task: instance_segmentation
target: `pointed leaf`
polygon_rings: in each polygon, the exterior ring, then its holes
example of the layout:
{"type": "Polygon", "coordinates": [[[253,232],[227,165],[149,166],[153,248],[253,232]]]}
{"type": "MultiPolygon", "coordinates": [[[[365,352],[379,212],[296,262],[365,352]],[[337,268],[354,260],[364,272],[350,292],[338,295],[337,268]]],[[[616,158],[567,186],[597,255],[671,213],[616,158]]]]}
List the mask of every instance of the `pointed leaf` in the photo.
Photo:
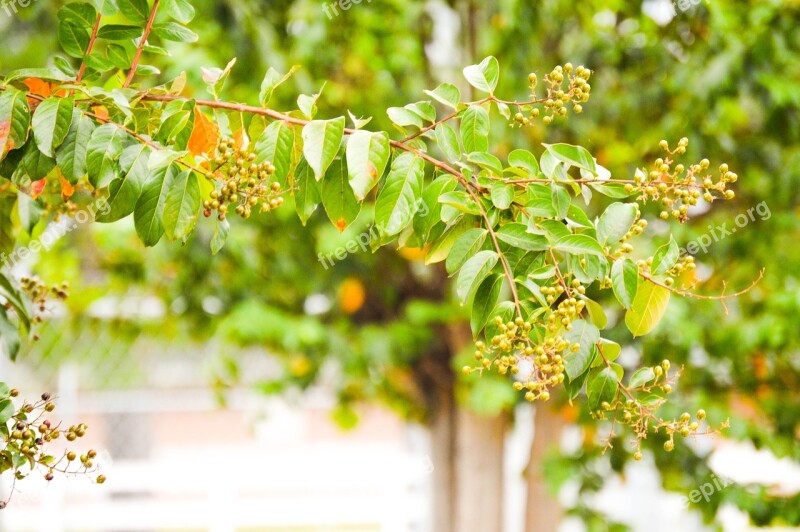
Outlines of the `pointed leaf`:
{"type": "Polygon", "coordinates": [[[410,224],[416,211],[417,206],[422,194],[422,186],[425,165],[422,159],[410,153],[402,153],[394,159],[385,183],[379,192],[375,208],[375,222],[383,234],[390,236],[397,234],[410,224]]]}
{"type": "Polygon", "coordinates": [[[33,116],[32,125],[34,136],[40,151],[49,157],[54,157],[55,151],[63,142],[69,131],[73,116],[73,98],[50,97],[43,101],[37,108],[33,116]]]}
{"type": "Polygon", "coordinates": [[[324,176],[326,171],[333,161],[337,154],[342,140],[345,121],[344,116],[334,119],[325,121],[321,120],[312,121],[305,125],[302,132],[303,146],[303,152],[318,181],[324,176]]]}
{"type": "Polygon", "coordinates": [[[654,284],[650,282],[644,282],[638,288],[636,296],[631,307],[626,313],[625,322],[634,337],[641,336],[646,334],[653,330],[665,313],[670,297],[670,291],[663,287],[654,284]]]}
{"type": "Polygon", "coordinates": [[[378,182],[383,174],[389,159],[390,151],[388,136],[382,132],[376,133],[360,130],[350,136],[346,150],[346,158],[350,184],[357,200],[362,201],[378,182]]]}

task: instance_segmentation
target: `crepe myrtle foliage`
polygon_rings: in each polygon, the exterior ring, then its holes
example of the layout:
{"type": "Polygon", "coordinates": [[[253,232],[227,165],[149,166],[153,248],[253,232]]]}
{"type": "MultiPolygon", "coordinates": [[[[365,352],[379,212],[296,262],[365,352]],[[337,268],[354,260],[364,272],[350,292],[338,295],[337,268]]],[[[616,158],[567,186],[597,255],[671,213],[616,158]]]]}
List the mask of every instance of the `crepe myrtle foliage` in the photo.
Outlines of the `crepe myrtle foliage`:
{"type": "MultiPolygon", "coordinates": [[[[95,221],[106,224],[132,216],[138,237],[149,247],[163,239],[185,242],[199,222],[215,225],[210,251],[216,253],[225,245],[231,215],[246,218],[292,204],[303,224],[320,207],[342,232],[358,217],[364,202],[374,203],[374,221],[380,232],[370,245],[419,248],[428,264],[444,262],[461,303],[470,307],[476,362],[462,370],[469,375],[492,370],[509,376],[509,384],[529,401],[548,400],[554,392],[584,398],[597,418],[611,421],[610,441],[616,430],[629,430],[633,455],[640,458],[639,442],[653,431],[666,431],[668,452],[676,438],[714,432],[726,423],[709,425],[702,411],[666,420],[657,414],[680,373],[667,362],[626,375],[616,360],[622,347],[602,336],[608,320],[596,299],[609,289],[625,312],[625,323],[634,337],[650,333],[665,313],[671,296],[722,300],[744,293],[709,295],[697,293],[694,258],[682,255],[672,236],[648,258],[636,249],[648,226],[639,206],[658,202],[662,219],[684,223],[697,203],[732,199],[738,176],[725,165],[714,166],[707,160],[683,161],[689,140],[661,141],[662,156],[629,178],[613,178],[583,146],[547,143],[537,150],[516,149],[502,160],[492,153],[490,120],[503,120],[511,127],[542,127],[581,111],[591,96],[591,69],[566,63],[542,75],[528,74],[530,96],[520,102],[501,99],[495,93],[501,71],[494,56],[462,70],[467,81],[482,98],[466,102],[457,86],[446,83],[425,92],[425,100],[386,110],[396,129],[390,133],[366,129],[370,120],[350,117],[317,118],[319,93],[297,97],[297,108],[281,112],[268,106],[274,91],[292,76],[268,69],[255,104],[222,100],[224,84],[235,64],[202,70],[209,99],[184,97],[187,75],[144,89],[140,81],[159,72],[141,61],[148,54],[166,54],[165,41],[192,42],[198,37],[187,27],[195,12],[188,0],[101,0],[68,4],[59,11],[58,38],[67,57],[53,57],[54,67],[17,70],[0,78],[0,166],[3,197],[12,205],[22,231],[28,231],[41,220],[56,217],[100,195],[111,207],[95,221]],[[597,218],[590,219],[583,207],[597,194],[614,199],[597,218]]],[[[11,278],[3,276],[7,308],[0,315],[5,344],[18,345],[17,332],[29,329],[26,304],[11,278]]]]}

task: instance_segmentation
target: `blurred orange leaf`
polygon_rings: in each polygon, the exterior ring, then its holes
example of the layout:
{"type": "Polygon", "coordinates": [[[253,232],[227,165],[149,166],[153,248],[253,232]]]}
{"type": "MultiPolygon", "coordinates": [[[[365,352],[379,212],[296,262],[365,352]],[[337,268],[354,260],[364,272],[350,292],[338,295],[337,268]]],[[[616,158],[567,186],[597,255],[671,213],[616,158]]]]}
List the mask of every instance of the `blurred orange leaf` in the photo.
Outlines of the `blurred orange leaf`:
{"type": "Polygon", "coordinates": [[[46,185],[46,178],[44,178],[39,180],[32,183],[31,188],[31,196],[36,200],[42,193],[46,185]]]}
{"type": "Polygon", "coordinates": [[[366,291],[362,282],[358,279],[351,277],[343,281],[339,288],[338,295],[340,307],[345,314],[352,314],[361,309],[365,302],[366,298],[366,291]]]}
{"type": "Polygon", "coordinates": [[[195,155],[205,154],[211,156],[213,153],[219,141],[219,130],[218,126],[201,112],[196,110],[194,127],[187,146],[188,150],[195,155]]]}
{"type": "Polygon", "coordinates": [[[62,197],[66,200],[70,198],[74,194],[75,190],[74,186],[65,179],[63,175],[59,171],[59,176],[60,180],[62,197]]]}

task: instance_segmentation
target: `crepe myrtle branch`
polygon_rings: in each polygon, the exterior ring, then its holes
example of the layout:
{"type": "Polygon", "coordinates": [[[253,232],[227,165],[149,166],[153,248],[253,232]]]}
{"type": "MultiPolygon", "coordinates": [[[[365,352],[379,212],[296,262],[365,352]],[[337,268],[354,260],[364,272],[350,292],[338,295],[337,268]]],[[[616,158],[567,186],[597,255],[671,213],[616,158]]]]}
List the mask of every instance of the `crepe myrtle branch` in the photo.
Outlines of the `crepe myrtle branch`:
{"type": "Polygon", "coordinates": [[[146,24],[143,35],[141,37],[127,77],[123,85],[123,89],[129,87],[136,73],[143,50],[152,29],[158,9],[160,0],[154,0],[153,6],[146,24]]]}

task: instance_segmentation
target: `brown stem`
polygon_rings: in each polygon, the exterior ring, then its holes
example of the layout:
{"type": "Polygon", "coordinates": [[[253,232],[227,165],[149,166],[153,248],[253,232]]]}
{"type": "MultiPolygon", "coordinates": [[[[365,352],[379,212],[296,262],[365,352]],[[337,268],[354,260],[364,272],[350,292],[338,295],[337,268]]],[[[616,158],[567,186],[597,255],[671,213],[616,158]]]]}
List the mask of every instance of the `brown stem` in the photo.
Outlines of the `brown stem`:
{"type": "Polygon", "coordinates": [[[80,83],[82,80],[85,73],[86,67],[86,63],[85,61],[91,54],[98,35],[99,29],[101,22],[102,14],[98,12],[92,31],[89,43],[88,42],[87,50],[82,61],[81,65],[76,77],[76,83],[80,83]]]}
{"type": "Polygon", "coordinates": [[[138,67],[142,52],[151,31],[156,15],[160,0],[155,0],[139,44],[136,51],[132,64],[125,83],[123,84],[123,88],[127,88],[131,83],[138,67]]]}

